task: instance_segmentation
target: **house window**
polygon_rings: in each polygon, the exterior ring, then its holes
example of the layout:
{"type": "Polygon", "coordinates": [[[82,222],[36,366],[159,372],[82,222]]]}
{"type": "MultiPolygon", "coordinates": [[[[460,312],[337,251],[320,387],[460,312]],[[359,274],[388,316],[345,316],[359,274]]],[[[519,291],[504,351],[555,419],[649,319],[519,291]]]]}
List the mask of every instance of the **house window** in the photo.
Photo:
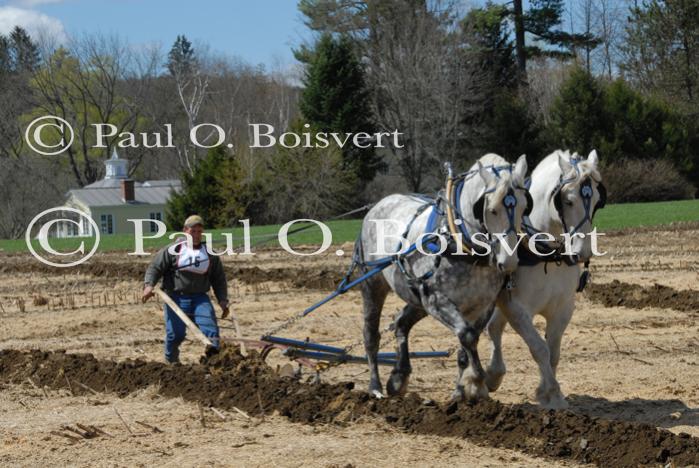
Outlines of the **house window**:
{"type": "Polygon", "coordinates": [[[114,231],[113,226],[113,216],[110,214],[102,214],[100,217],[101,233],[106,234],[113,234],[114,231]]]}
{"type": "Polygon", "coordinates": [[[76,223],[70,222],[68,224],[68,234],[70,237],[74,237],[78,236],[79,232],[78,231],[78,226],[76,223]]]}
{"type": "MultiPolygon", "coordinates": [[[[150,219],[153,220],[162,221],[162,216],[161,212],[151,212],[150,215],[150,219]]],[[[152,233],[157,232],[157,224],[153,222],[150,223],[150,232],[152,233]]]]}

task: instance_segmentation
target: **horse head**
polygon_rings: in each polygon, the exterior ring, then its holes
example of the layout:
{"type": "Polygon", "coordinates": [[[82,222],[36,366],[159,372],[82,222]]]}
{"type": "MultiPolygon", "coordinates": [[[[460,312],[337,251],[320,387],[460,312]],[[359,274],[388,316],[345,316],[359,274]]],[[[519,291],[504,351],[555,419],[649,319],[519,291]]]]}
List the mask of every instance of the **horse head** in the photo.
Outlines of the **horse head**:
{"type": "Polygon", "coordinates": [[[555,182],[545,195],[548,199],[547,207],[550,220],[549,225],[552,230],[556,229],[560,230],[560,234],[567,234],[571,239],[569,254],[578,261],[587,261],[592,255],[591,238],[588,234],[593,230],[592,218],[597,210],[604,207],[606,203],[606,189],[602,182],[601,176],[598,170],[598,156],[596,151],[592,150],[586,159],[574,153],[557,151],[557,165],[558,171],[553,172],[558,176],[552,178],[555,182]]]}
{"type": "MultiPolygon", "coordinates": [[[[483,157],[476,163],[479,177],[475,178],[479,183],[476,190],[480,191],[473,206],[472,213],[473,218],[480,226],[480,231],[489,234],[492,258],[500,271],[510,273],[516,269],[518,262],[516,250],[518,241],[518,229],[521,224],[523,215],[531,206],[531,201],[527,191],[524,187],[524,178],[527,171],[526,155],[521,155],[514,165],[509,164],[499,156],[490,154],[483,157]]],[[[468,206],[466,200],[462,200],[461,206],[468,206]]],[[[469,213],[464,213],[468,219],[469,213]]],[[[466,193],[461,196],[466,197],[466,193]]]]}

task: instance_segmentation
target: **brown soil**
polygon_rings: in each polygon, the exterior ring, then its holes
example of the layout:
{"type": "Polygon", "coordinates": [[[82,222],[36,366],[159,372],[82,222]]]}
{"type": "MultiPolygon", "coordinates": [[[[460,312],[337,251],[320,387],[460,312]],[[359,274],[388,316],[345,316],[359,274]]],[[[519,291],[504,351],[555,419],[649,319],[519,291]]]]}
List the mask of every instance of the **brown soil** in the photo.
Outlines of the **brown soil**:
{"type": "MultiPolygon", "coordinates": [[[[296,288],[316,289],[321,290],[333,289],[342,278],[345,273],[343,269],[331,269],[326,267],[316,268],[302,268],[286,267],[263,269],[256,266],[246,267],[239,267],[226,265],[225,270],[228,277],[237,279],[246,284],[257,284],[265,282],[284,282],[296,288]]],[[[109,278],[113,280],[142,280],[147,266],[147,263],[131,263],[96,261],[76,266],[70,269],[70,274],[88,275],[97,278],[109,278]]],[[[35,273],[41,273],[53,275],[64,275],[66,271],[37,262],[4,262],[0,267],[0,274],[35,273]]]]}
{"type": "MultiPolygon", "coordinates": [[[[615,466],[637,463],[661,466],[665,458],[686,465],[692,452],[699,433],[699,327],[694,296],[699,295],[699,224],[658,229],[630,230],[600,239],[600,249],[610,253],[592,262],[593,281],[586,293],[576,295],[576,311],[565,336],[557,376],[572,412],[549,413],[536,410],[534,395],[540,372],[522,339],[508,328],[502,340],[508,374],[492,400],[473,407],[431,403],[446,402],[454,387],[455,359],[414,360],[410,389],[420,394],[376,403],[341,382],[353,382],[360,391],[368,388],[367,366],[351,364],[330,368],[322,380],[336,385],[309,386],[281,378],[258,361],[229,353],[203,365],[199,360],[203,347],[189,340],[180,347],[184,367],[170,368],[154,362],[162,359],[163,333],[162,303],[141,304],[142,278],[150,258],[135,258],[122,252],[100,253],[79,268],[57,269],[44,266],[27,254],[0,253],[0,349],[9,350],[0,355],[0,465],[97,466],[208,465],[271,466],[347,466],[577,466],[584,461],[615,466]],[[112,434],[75,443],[53,432],[77,423],[97,426],[112,434]],[[135,420],[159,426],[164,432],[136,431],[135,420]],[[251,419],[232,409],[233,405],[251,413],[251,419]],[[70,377],[72,392],[60,370],[70,377]],[[89,385],[98,395],[77,385],[89,385]]],[[[350,260],[334,253],[299,258],[274,249],[256,249],[256,255],[224,257],[234,313],[245,337],[255,338],[327,295],[342,277],[350,260]]],[[[356,288],[279,334],[344,348],[362,336],[361,295],[356,288]]],[[[410,340],[412,350],[444,350],[457,345],[453,336],[438,322],[427,318],[415,327],[410,340]]],[[[380,328],[384,328],[404,303],[394,295],[388,296],[380,328]]],[[[219,321],[225,339],[237,336],[231,320],[219,321]]],[[[267,363],[286,365],[289,361],[277,351],[268,356],[267,363]]],[[[490,352],[487,338],[478,343],[484,365],[490,352]]],[[[391,334],[383,334],[381,351],[393,351],[391,334]]],[[[544,325],[538,316],[534,323],[543,337],[544,325]]],[[[390,369],[382,368],[383,383],[390,369]]]]}
{"type": "MultiPolygon", "coordinates": [[[[648,287],[614,280],[610,283],[591,283],[586,289],[585,293],[590,300],[608,307],[621,306],[638,309],[649,307],[669,308],[681,311],[699,313],[699,292],[692,290],[679,290],[656,283],[648,287]]],[[[344,268],[330,268],[326,267],[304,268],[284,267],[263,269],[257,266],[233,266],[227,265],[225,269],[229,278],[234,278],[244,284],[257,285],[264,283],[281,283],[291,288],[298,289],[333,291],[345,275],[344,268]]],[[[141,280],[147,265],[139,263],[130,263],[100,261],[80,265],[70,273],[88,275],[94,278],[109,278],[113,280],[141,280]]],[[[51,274],[64,273],[52,267],[36,262],[29,263],[25,262],[15,264],[10,262],[0,266],[0,272],[39,272],[51,274]]],[[[34,297],[33,305],[45,305],[48,301],[42,297],[34,297]]]]}
{"type": "Polygon", "coordinates": [[[605,420],[569,412],[543,411],[524,404],[503,404],[492,399],[473,405],[451,403],[440,405],[412,393],[403,398],[373,401],[366,393],[353,391],[354,383],[311,385],[280,377],[253,353],[245,359],[235,348],[229,348],[217,356],[200,364],[171,366],[161,363],[138,360],[119,361],[99,360],[90,354],[71,354],[56,352],[4,350],[0,352],[0,382],[17,384],[30,379],[35,385],[66,389],[70,380],[72,393],[85,394],[92,390],[110,392],[122,396],[156,385],[161,396],[178,397],[204,405],[227,409],[239,408],[252,414],[279,413],[292,421],[310,424],[327,423],[345,424],[363,416],[374,415],[410,433],[465,438],[483,444],[514,449],[534,455],[612,466],[633,466],[672,462],[678,465],[699,464],[699,439],[683,433],[676,434],[647,424],[605,420]]]}
{"type": "Polygon", "coordinates": [[[681,311],[699,313],[699,292],[690,290],[683,290],[679,291],[672,288],[658,284],[648,287],[613,280],[611,283],[595,284],[590,285],[586,292],[593,302],[600,303],[607,307],[625,306],[629,308],[642,309],[648,307],[656,307],[669,308],[681,311]]]}

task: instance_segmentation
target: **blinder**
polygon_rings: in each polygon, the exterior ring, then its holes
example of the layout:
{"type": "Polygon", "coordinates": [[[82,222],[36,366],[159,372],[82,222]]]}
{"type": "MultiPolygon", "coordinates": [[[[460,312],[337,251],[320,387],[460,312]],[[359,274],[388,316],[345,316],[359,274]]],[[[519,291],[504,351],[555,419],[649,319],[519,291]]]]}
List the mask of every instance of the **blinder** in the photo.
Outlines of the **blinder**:
{"type": "Polygon", "coordinates": [[[597,210],[605,207],[607,199],[607,192],[606,187],[602,184],[604,183],[599,182],[597,186],[597,187],[599,194],[599,199],[594,208],[593,212],[593,216],[595,215],[594,214],[597,210]]]}
{"type": "Polygon", "coordinates": [[[562,185],[560,183],[552,193],[551,197],[553,201],[556,210],[562,223],[565,225],[563,210],[563,205],[561,189],[562,189],[562,185]]]}
{"type": "Polygon", "coordinates": [[[525,189],[526,204],[523,216],[529,216],[532,210],[533,210],[533,206],[534,204],[533,199],[529,191],[525,189]]]}
{"type": "Polygon", "coordinates": [[[474,218],[482,224],[484,223],[484,216],[485,192],[476,202],[473,206],[473,212],[474,218]]]}

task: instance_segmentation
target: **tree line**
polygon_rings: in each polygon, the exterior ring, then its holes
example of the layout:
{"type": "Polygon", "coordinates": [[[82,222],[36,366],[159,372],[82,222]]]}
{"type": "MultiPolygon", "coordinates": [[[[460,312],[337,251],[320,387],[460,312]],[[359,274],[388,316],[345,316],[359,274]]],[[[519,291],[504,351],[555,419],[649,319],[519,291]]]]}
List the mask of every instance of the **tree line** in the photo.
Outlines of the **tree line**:
{"type": "Polygon", "coordinates": [[[112,123],[121,131],[139,132],[162,131],[165,123],[174,124],[175,149],[128,148],[120,153],[131,160],[131,176],[145,179],[182,178],[185,189],[169,203],[167,220],[175,229],[188,212],[200,212],[211,226],[229,226],[246,216],[255,223],[280,222],[296,217],[328,217],[393,191],[430,192],[442,186],[441,162],[448,161],[462,169],[488,151],[513,159],[525,152],[531,166],[554,149],[565,148],[582,153],[597,148],[613,201],[641,201],[695,197],[699,171],[699,2],[692,0],[581,0],[572,7],[561,0],[493,2],[465,10],[460,2],[445,0],[299,0],[298,8],[312,39],[293,50],[302,70],[298,76],[286,70],[268,70],[209,52],[206,44],[192,44],[185,35],[178,36],[167,53],[157,48],[135,50],[120,38],[91,35],[71,38],[67,44],[36,43],[21,27],[0,40],[0,178],[3,206],[0,216],[0,237],[15,237],[40,208],[55,205],[67,188],[83,186],[103,177],[103,161],[112,150],[90,148],[94,121],[112,123]],[[398,130],[404,134],[403,148],[288,148],[250,149],[246,143],[251,122],[266,122],[286,131],[367,132],[398,130]],[[33,154],[24,146],[20,131],[33,117],[49,113],[65,118],[76,128],[76,142],[64,156],[49,158],[33,154]],[[218,123],[238,144],[206,151],[193,146],[187,137],[190,129],[202,122],[218,123]],[[39,177],[46,188],[41,194],[32,189],[39,177]]]}

